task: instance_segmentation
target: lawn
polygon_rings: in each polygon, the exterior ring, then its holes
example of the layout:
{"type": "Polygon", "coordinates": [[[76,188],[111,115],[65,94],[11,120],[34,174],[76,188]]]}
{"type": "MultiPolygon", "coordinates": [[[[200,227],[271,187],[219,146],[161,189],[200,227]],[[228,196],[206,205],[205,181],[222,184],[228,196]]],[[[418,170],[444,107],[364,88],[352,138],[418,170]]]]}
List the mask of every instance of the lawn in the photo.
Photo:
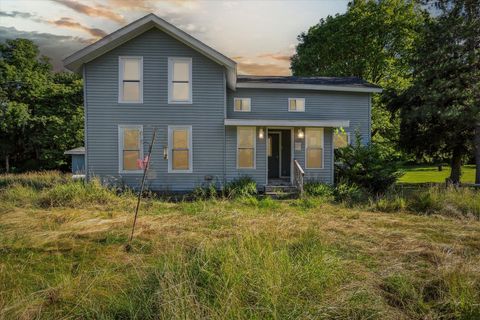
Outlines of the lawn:
{"type": "Polygon", "coordinates": [[[457,217],[428,213],[440,191],[427,191],[437,196],[422,196],[424,207],[415,213],[406,207],[393,207],[380,202],[354,206],[313,197],[280,201],[267,198],[216,199],[175,202],[147,199],[143,202],[131,252],[125,252],[124,247],[129,235],[135,198],[129,193],[118,195],[95,184],[75,184],[60,176],[46,175],[26,181],[0,177],[0,319],[306,319],[323,318],[346,319],[478,319],[480,315],[480,224],[478,217],[459,214],[463,210],[480,212],[478,192],[465,191],[448,199],[471,198],[471,203],[464,209],[455,206],[456,200],[450,202],[448,212],[459,212],[457,217]]]}
{"type": "MultiPolygon", "coordinates": [[[[445,179],[449,177],[451,169],[447,166],[444,166],[442,171],[438,171],[438,166],[412,166],[403,168],[405,175],[400,178],[399,183],[445,183],[445,179]]],[[[474,183],[475,179],[475,165],[466,165],[462,167],[462,171],[461,182],[466,183],[474,183]]]]}

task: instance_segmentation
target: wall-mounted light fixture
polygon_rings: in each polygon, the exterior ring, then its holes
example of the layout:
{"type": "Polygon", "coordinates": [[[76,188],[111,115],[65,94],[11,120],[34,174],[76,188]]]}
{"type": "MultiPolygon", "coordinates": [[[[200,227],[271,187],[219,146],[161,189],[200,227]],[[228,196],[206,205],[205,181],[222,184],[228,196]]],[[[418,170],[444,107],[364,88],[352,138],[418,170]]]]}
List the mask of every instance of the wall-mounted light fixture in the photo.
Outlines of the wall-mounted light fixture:
{"type": "Polygon", "coordinates": [[[258,134],[259,139],[264,139],[264,132],[263,128],[260,128],[259,131],[259,136],[258,134]]]}
{"type": "Polygon", "coordinates": [[[169,148],[165,147],[163,149],[163,157],[166,161],[168,158],[168,149],[169,148]]]}
{"type": "Polygon", "coordinates": [[[300,129],[302,128],[298,129],[298,137],[299,139],[303,139],[304,137],[304,133],[302,129],[300,129]]]}

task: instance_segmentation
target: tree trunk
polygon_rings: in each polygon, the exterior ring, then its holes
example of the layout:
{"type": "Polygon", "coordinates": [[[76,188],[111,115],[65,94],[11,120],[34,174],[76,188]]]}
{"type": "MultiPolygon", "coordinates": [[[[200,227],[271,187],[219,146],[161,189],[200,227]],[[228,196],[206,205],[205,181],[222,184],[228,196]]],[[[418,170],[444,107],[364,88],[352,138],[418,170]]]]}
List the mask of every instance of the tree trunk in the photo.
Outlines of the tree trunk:
{"type": "Polygon", "coordinates": [[[476,172],[475,182],[476,184],[480,184],[480,120],[476,123],[474,140],[475,152],[476,172]]]}
{"type": "Polygon", "coordinates": [[[449,178],[449,182],[453,184],[457,185],[460,183],[461,171],[461,166],[462,154],[458,149],[454,149],[453,152],[451,160],[451,173],[449,178]]]}
{"type": "Polygon", "coordinates": [[[7,153],[5,156],[5,163],[6,173],[9,173],[10,169],[9,160],[9,156],[7,153]]]}

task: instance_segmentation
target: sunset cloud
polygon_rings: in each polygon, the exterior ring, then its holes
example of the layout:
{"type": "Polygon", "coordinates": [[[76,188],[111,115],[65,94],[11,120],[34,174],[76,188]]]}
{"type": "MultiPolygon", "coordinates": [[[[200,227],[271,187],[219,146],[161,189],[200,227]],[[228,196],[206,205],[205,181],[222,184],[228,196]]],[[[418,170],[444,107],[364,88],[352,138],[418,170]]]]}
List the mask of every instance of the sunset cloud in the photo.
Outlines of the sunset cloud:
{"type": "Polygon", "coordinates": [[[6,12],[0,11],[0,17],[7,17],[16,18],[16,17],[20,18],[24,18],[26,19],[31,18],[34,16],[31,14],[26,12],[22,12],[16,11],[6,12]]]}
{"type": "MultiPolygon", "coordinates": [[[[104,18],[120,23],[125,23],[126,21],[122,15],[115,13],[112,9],[105,6],[100,5],[90,6],[71,0],[52,0],[67,7],[77,12],[93,17],[100,17],[104,18]]],[[[142,1],[131,1],[134,3],[142,1]]]]}
{"type": "Polygon", "coordinates": [[[106,32],[100,29],[96,28],[91,28],[83,25],[78,22],[77,22],[70,18],[64,17],[60,18],[62,19],[49,21],[49,23],[53,24],[57,26],[62,27],[73,29],[81,30],[86,32],[96,38],[100,38],[106,36],[107,34],[106,32]]]}
{"type": "Polygon", "coordinates": [[[285,61],[290,62],[290,55],[286,55],[271,53],[265,53],[257,56],[257,57],[262,58],[272,59],[274,60],[285,61]]]}

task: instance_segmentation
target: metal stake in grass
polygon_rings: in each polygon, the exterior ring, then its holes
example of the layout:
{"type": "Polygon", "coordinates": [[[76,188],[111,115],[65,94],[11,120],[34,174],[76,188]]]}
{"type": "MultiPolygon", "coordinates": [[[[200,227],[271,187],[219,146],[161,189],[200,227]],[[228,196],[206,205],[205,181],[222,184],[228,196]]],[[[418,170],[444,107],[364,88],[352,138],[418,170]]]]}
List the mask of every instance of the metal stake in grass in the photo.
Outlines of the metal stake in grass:
{"type": "Polygon", "coordinates": [[[140,189],[138,193],[138,196],[137,201],[132,229],[130,237],[128,242],[125,248],[126,252],[131,250],[131,241],[132,243],[135,228],[141,199],[141,197],[143,193],[145,182],[148,171],[151,158],[151,155],[154,143],[156,138],[157,128],[154,128],[152,138],[148,153],[146,161],[143,166],[144,166],[144,170],[140,189]]]}

